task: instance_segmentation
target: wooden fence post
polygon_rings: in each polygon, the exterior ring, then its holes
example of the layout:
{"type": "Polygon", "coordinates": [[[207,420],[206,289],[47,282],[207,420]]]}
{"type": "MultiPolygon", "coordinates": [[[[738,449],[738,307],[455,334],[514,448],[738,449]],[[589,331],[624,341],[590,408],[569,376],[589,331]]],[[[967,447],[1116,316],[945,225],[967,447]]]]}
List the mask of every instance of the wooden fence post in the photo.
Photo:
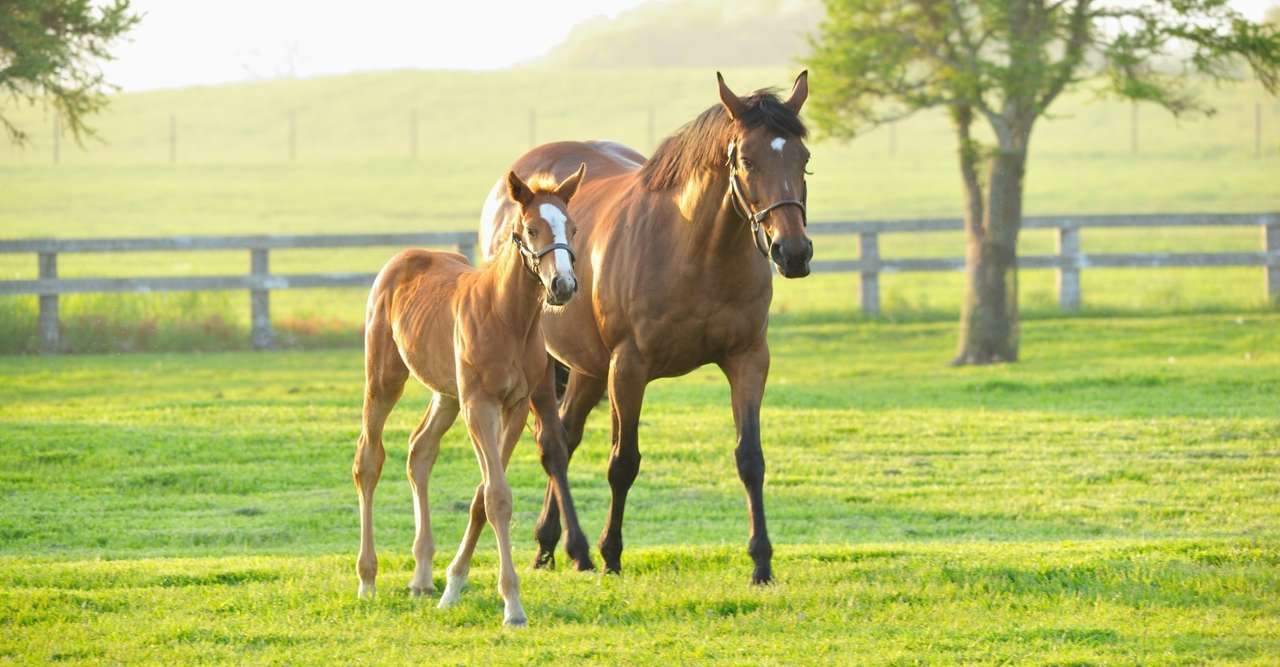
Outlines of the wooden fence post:
{"type": "Polygon", "coordinates": [[[1057,284],[1060,308],[1065,312],[1074,312],[1079,310],[1081,306],[1080,263],[1080,250],[1079,229],[1073,226],[1058,227],[1057,252],[1063,263],[1057,270],[1057,284]]]}
{"type": "Polygon", "coordinates": [[[460,243],[458,246],[459,253],[463,255],[472,266],[478,266],[476,256],[475,247],[475,243],[460,243]]]}
{"type": "Polygon", "coordinates": [[[1268,263],[1264,268],[1267,301],[1274,307],[1280,308],[1280,214],[1272,214],[1266,218],[1266,223],[1263,227],[1263,251],[1269,254],[1268,263]]]}
{"type": "MultiPolygon", "coordinates": [[[[39,294],[39,310],[38,323],[40,338],[40,348],[42,353],[47,354],[58,353],[60,346],[59,295],[55,294],[39,294]]],[[[57,279],[57,254],[50,252],[40,252],[38,258],[38,278],[43,279],[57,279]]]]}
{"type": "MultiPolygon", "coordinates": [[[[251,336],[253,347],[260,350],[271,349],[274,344],[270,321],[269,306],[270,293],[268,289],[251,289],[251,336]]],[[[264,248],[253,248],[251,252],[251,275],[255,277],[265,277],[269,275],[269,259],[268,250],[264,248]]]]}
{"type": "Polygon", "coordinates": [[[410,155],[411,159],[416,161],[418,157],[418,108],[412,108],[410,112],[410,155]]]}
{"type": "Polygon", "coordinates": [[[866,317],[875,317],[880,314],[879,271],[878,233],[874,232],[859,232],[860,246],[860,258],[863,264],[860,280],[862,312],[866,317]]]}
{"type": "Polygon", "coordinates": [[[296,158],[296,111],[290,110],[288,117],[289,160],[293,162],[296,158]]]}

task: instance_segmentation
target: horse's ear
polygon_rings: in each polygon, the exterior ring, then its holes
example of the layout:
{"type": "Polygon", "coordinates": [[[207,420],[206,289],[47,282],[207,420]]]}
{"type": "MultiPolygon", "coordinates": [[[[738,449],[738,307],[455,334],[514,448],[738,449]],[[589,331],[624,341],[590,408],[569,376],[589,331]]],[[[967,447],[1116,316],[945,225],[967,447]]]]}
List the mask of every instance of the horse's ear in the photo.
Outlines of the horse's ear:
{"type": "Polygon", "coordinates": [[[575,173],[571,175],[561,182],[557,187],[555,193],[566,205],[576,192],[585,174],[586,168],[585,162],[583,162],[575,173]]]}
{"type": "Polygon", "coordinates": [[[740,118],[744,111],[744,105],[740,98],[727,86],[721,73],[716,72],[720,99],[731,118],[736,119],[740,118]]]}
{"type": "Polygon", "coordinates": [[[534,196],[532,191],[522,179],[513,171],[509,171],[507,177],[508,193],[510,198],[522,207],[527,206],[532,201],[534,196]]]}
{"type": "Polygon", "coordinates": [[[784,104],[794,112],[798,114],[806,100],[808,95],[808,72],[804,69],[796,79],[789,97],[784,104]]]}

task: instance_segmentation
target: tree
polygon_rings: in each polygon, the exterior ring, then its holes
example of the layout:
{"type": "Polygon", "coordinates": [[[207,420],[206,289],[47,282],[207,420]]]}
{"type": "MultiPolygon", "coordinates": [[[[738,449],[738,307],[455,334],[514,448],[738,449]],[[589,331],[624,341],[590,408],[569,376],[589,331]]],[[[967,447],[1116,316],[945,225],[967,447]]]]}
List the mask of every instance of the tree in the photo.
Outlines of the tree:
{"type": "Polygon", "coordinates": [[[1280,73],[1280,28],[1249,22],[1223,0],[1156,0],[1145,2],[1097,2],[1091,0],[826,0],[827,18],[819,27],[809,65],[819,81],[810,109],[819,131],[847,139],[862,130],[929,107],[947,110],[957,135],[959,166],[965,194],[966,281],[956,365],[1017,361],[1018,349],[1016,258],[1028,148],[1034,125],[1064,90],[1096,83],[1104,93],[1161,106],[1176,115],[1212,112],[1212,107],[1193,93],[1191,79],[1197,76],[1219,81],[1233,77],[1240,61],[1247,62],[1269,92],[1275,93],[1280,73]],[[985,120],[996,140],[985,146],[974,137],[974,123],[985,120]]]}
{"type": "MultiPolygon", "coordinates": [[[[95,134],[85,123],[85,117],[106,106],[108,91],[113,90],[97,66],[98,61],[111,59],[108,47],[138,23],[141,17],[132,12],[129,0],[114,0],[96,9],[90,0],[0,0],[0,89],[13,102],[32,104],[43,101],[49,104],[78,141],[95,134]]],[[[28,135],[0,111],[0,120],[13,143],[20,145],[27,143],[28,135]]]]}

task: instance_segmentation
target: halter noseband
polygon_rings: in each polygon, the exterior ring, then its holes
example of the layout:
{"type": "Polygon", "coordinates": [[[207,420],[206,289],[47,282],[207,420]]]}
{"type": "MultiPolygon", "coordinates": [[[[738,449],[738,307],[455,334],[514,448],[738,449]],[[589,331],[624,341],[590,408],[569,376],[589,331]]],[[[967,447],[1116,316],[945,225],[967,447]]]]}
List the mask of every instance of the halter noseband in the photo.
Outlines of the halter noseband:
{"type": "Polygon", "coordinates": [[[534,251],[525,244],[518,233],[512,232],[512,241],[523,258],[525,266],[535,277],[541,280],[538,271],[541,258],[559,249],[563,249],[569,254],[571,265],[576,264],[576,257],[567,243],[553,243],[538,251],[534,251]]]}
{"type": "Polygon", "coordinates": [[[752,212],[750,204],[742,192],[736,161],[737,151],[736,141],[730,141],[727,151],[727,164],[729,171],[731,198],[735,209],[742,218],[750,223],[754,243],[761,254],[768,260],[771,240],[761,224],[767,215],[774,210],[784,206],[793,205],[801,208],[802,224],[807,226],[807,211],[805,203],[801,200],[789,199],[779,200],[760,210],[752,212]]]}

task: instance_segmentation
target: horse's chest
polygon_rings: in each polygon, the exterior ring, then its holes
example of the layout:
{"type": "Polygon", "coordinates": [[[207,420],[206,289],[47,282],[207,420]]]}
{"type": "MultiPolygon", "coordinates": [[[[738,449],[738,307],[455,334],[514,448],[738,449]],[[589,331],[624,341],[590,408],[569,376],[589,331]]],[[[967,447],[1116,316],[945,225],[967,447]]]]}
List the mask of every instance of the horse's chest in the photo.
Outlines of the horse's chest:
{"type": "Polygon", "coordinates": [[[737,294],[719,292],[699,293],[695,290],[694,298],[684,299],[680,305],[651,303],[641,307],[647,312],[633,319],[635,343],[650,361],[656,375],[682,374],[702,365],[723,359],[735,350],[749,347],[764,335],[767,319],[769,294],[765,294],[746,299],[737,294]]]}

